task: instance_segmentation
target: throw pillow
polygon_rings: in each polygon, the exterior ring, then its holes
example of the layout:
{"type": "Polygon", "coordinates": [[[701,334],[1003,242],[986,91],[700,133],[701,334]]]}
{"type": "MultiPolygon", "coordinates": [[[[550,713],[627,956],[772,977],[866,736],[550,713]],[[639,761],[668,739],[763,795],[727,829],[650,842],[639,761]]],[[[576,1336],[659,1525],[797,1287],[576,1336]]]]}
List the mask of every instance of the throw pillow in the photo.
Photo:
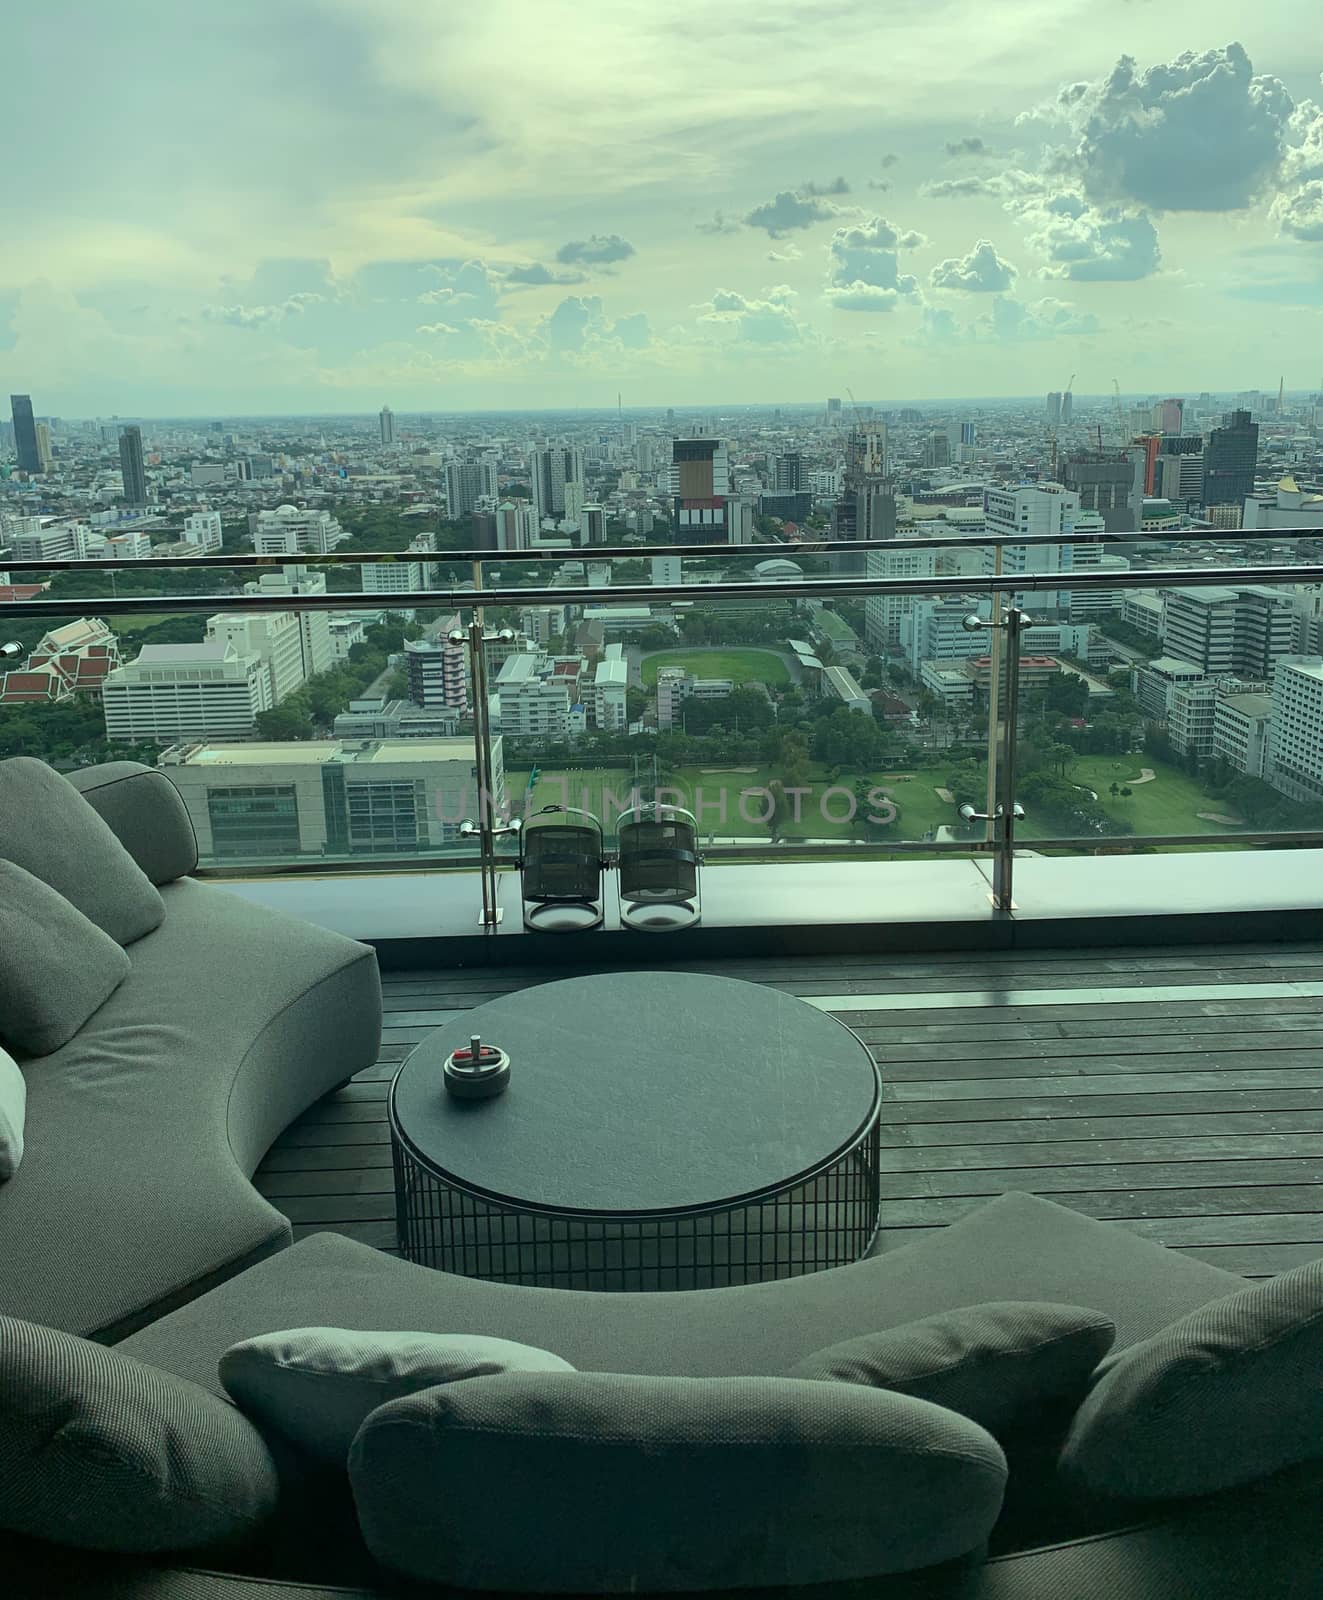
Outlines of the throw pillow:
{"type": "Polygon", "coordinates": [[[0,1182],[7,1181],[17,1169],[22,1159],[26,1100],[26,1083],[14,1059],[0,1049],[0,1182]]]}
{"type": "Polygon", "coordinates": [[[44,882],[11,862],[0,858],[0,1038],[21,1056],[43,1056],[67,1042],[126,977],[131,967],[128,956],[114,940],[44,882]]]}
{"type": "Polygon", "coordinates": [[[59,1331],[0,1315],[0,1482],[0,1526],[14,1532],[83,1549],[135,1553],[195,1549],[233,1540],[258,1529],[277,1505],[276,1464],[256,1428],[235,1408],[196,1385],[108,1348],[59,1331]]]}
{"type": "Polygon", "coordinates": [[[961,1413],[999,1437],[1033,1420],[1044,1405],[1084,1395],[1094,1369],[1113,1343],[1116,1328],[1109,1317],[1078,1307],[1042,1303],[997,1302],[951,1310],[894,1328],[854,1338],[814,1353],[793,1367],[788,1376],[869,1385],[910,1395],[961,1413]]]}
{"type": "Polygon", "coordinates": [[[44,763],[33,758],[19,757],[0,762],[0,857],[13,862],[46,883],[119,944],[126,945],[157,928],[165,917],[162,897],[97,812],[69,782],[44,763]]]}
{"type": "Polygon", "coordinates": [[[302,1328],[263,1335],[234,1344],[220,1358],[219,1375],[227,1391],[245,1411],[321,1459],[343,1468],[354,1436],[367,1416],[381,1405],[427,1387],[506,1372],[574,1372],[572,1365],[546,1351],[496,1338],[416,1332],[365,1332],[335,1328],[302,1328]]]}
{"type": "Polygon", "coordinates": [[[365,1422],[349,1452],[350,1479],[365,1541],[379,1562],[410,1577],[460,1588],[605,1593],[776,1587],[872,1577],[950,1561],[982,1546],[1000,1510],[1006,1481],[1006,1460],[993,1437],[966,1419],[909,1397],[852,1386],[767,1378],[694,1379],[589,1373],[567,1375],[519,1373],[432,1388],[378,1408],[365,1422]]]}
{"type": "Polygon", "coordinates": [[[1132,1499],[1203,1495],[1252,1481],[1323,1453],[1323,1259],[1206,1305],[1114,1358],[1077,1413],[1063,1448],[1061,1467],[1087,1489],[1132,1499]]]}

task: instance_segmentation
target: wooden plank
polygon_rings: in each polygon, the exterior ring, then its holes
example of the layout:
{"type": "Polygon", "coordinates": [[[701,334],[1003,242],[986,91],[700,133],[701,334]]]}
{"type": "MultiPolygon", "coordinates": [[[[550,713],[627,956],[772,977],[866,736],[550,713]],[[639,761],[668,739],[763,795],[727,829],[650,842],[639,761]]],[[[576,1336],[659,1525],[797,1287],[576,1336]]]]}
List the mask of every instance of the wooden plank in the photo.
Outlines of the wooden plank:
{"type": "Polygon", "coordinates": [[[1319,1083],[1319,1071],[1280,1071],[1261,1070],[1245,1072],[1092,1074],[1073,1074],[1062,1077],[1042,1076],[985,1080],[931,1080],[915,1083],[890,1081],[885,1085],[888,1099],[895,1102],[931,1100],[983,1100],[1004,1096],[1103,1096],[1114,1094],[1181,1092],[1221,1088],[1256,1089],[1315,1089],[1319,1083]]]}
{"type": "Polygon", "coordinates": [[[1169,1115],[1043,1116],[1029,1120],[957,1121],[889,1126],[883,1130],[888,1143],[914,1147],[1001,1143],[1032,1144],[1070,1140],[1103,1140],[1135,1137],[1178,1140],[1210,1135],[1250,1135],[1292,1133],[1323,1134],[1323,1107],[1310,1111],[1189,1112],[1169,1115]]]}
{"type": "Polygon", "coordinates": [[[1283,1243],[1258,1246],[1201,1247],[1183,1249],[1184,1253],[1232,1273],[1247,1277],[1270,1277],[1316,1260],[1323,1255],[1323,1248],[1316,1245],[1283,1243]]]}
{"type": "Polygon", "coordinates": [[[330,1222],[317,1221],[293,1227],[294,1242],[313,1234],[324,1232],[338,1233],[363,1244],[390,1254],[397,1254],[397,1235],[394,1221],[379,1220],[367,1222],[354,1222],[350,1221],[330,1222]]]}
{"type": "Polygon", "coordinates": [[[1215,1048],[1223,1052],[1288,1049],[1318,1051],[1317,1059],[1323,1064],[1323,1028],[1231,1031],[1219,1026],[1204,1033],[1162,1031],[1151,1034],[1136,1034],[1121,1028],[1103,1038],[1025,1038],[1017,1036],[980,1041],[975,1044],[918,1044],[892,1040],[883,1032],[863,1040],[880,1062],[892,1065],[958,1060],[965,1057],[982,1061],[1021,1059],[1089,1058],[1114,1053],[1121,1047],[1154,1055],[1189,1053],[1215,1048]]]}
{"type": "Polygon", "coordinates": [[[321,1196],[326,1199],[328,1213],[333,1212],[340,1201],[331,1197],[350,1195],[365,1195],[390,1196],[393,1211],[394,1175],[392,1166],[376,1166],[351,1169],[296,1171],[265,1170],[257,1175],[255,1182],[259,1192],[285,1211],[288,1198],[321,1196]]]}
{"type": "MultiPolygon", "coordinates": [[[[1131,1222],[1142,1219],[1244,1216],[1260,1214],[1307,1213],[1317,1202],[1317,1191],[1311,1184],[1288,1186],[1262,1186],[1191,1188],[1182,1190],[1118,1191],[1054,1194],[1052,1200],[1098,1220],[1131,1222]]],[[[987,1202],[987,1196],[917,1196],[890,1198],[881,1202],[881,1224],[884,1229],[951,1224],[987,1202]]]]}
{"type": "Polygon", "coordinates": [[[274,1147],[264,1159],[255,1177],[255,1182],[262,1182],[273,1175],[324,1171],[377,1169],[393,1170],[391,1150],[388,1140],[375,1144],[362,1144],[315,1146],[304,1145],[274,1147]]]}
{"type": "Polygon", "coordinates": [[[992,1123],[1002,1120],[1091,1118],[1101,1114],[1130,1117],[1176,1115],[1186,1112],[1305,1112],[1323,1108],[1323,1088],[1260,1089],[1120,1094],[1109,1097],[1103,1105],[1094,1094],[989,1098],[972,1105],[966,1099],[901,1102],[888,1095],[884,1087],[883,1121],[891,1126],[906,1125],[935,1126],[948,1122],[966,1122],[972,1118],[992,1123]]]}
{"type": "Polygon", "coordinates": [[[1315,1134],[1262,1134],[1242,1136],[1131,1138],[1061,1142],[984,1144],[911,1148],[890,1148],[880,1152],[880,1171],[893,1173],[925,1171],[939,1188],[947,1172],[968,1172],[1025,1166],[1031,1159],[1034,1165],[1070,1167],[1155,1162],[1166,1164],[1243,1160],[1317,1159],[1323,1176],[1323,1136],[1315,1134]]]}
{"type": "MultiPolygon", "coordinates": [[[[899,1044],[976,1045],[981,1043],[1019,1039],[1092,1039],[1109,1034],[1093,1021],[1085,1022],[1066,1017],[1046,1021],[1032,1018],[1009,1024],[992,1020],[999,1014],[993,1009],[984,1017],[976,1011],[958,1013],[965,1021],[911,1025],[909,1015],[873,1013],[851,1027],[865,1041],[888,1038],[899,1044]]],[[[1323,1011],[1318,1005],[1296,1010],[1288,1000],[1273,1011],[1209,1017],[1187,1016],[1179,1019],[1179,1027],[1160,1008],[1146,1004],[1129,1008],[1123,1031],[1127,1036],[1212,1033],[1219,1034],[1317,1030],[1323,1011]]]]}
{"type": "Polygon", "coordinates": [[[279,1209],[295,1224],[324,1220],[335,1223],[380,1220],[389,1220],[393,1223],[395,1211],[393,1190],[389,1195],[366,1194],[298,1196],[281,1198],[279,1209]]]}
{"type": "Polygon", "coordinates": [[[286,1130],[275,1143],[274,1149],[286,1149],[305,1146],[382,1145],[389,1150],[388,1125],[383,1122],[330,1124],[311,1122],[304,1124],[296,1123],[286,1130]]]}
{"type": "Polygon", "coordinates": [[[885,1082],[905,1083],[966,1078],[992,1082],[1048,1071],[1062,1078],[1099,1075],[1200,1074],[1261,1070],[1314,1072],[1318,1084],[1323,1087],[1323,1052],[1282,1049],[1273,1051],[1224,1051],[1168,1052],[1151,1055],[1146,1051],[1093,1056],[1076,1056],[1073,1052],[1057,1057],[1031,1059],[1013,1057],[997,1060],[968,1059],[918,1063],[879,1061],[885,1082]]]}
{"type": "Polygon", "coordinates": [[[1323,1159],[1283,1159],[1277,1160],[1246,1159],[1189,1163],[1142,1162],[1089,1166],[1072,1165],[1011,1167],[968,1171],[950,1170],[937,1173],[883,1173],[879,1179],[882,1194],[889,1199],[920,1195],[995,1195],[1013,1190],[1047,1195],[1080,1194],[1109,1190],[1180,1189],[1202,1187],[1273,1186],[1323,1183],[1323,1159]]]}

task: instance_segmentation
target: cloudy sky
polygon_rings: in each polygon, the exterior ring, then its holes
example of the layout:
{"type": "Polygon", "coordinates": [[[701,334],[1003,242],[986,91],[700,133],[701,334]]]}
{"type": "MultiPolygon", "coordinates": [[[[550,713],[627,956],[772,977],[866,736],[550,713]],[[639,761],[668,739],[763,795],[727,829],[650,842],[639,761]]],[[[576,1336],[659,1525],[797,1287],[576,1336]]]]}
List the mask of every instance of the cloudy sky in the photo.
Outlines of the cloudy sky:
{"type": "Polygon", "coordinates": [[[1193,8],[1139,0],[566,0],[229,0],[221,7],[167,0],[46,0],[8,11],[5,121],[9,132],[0,239],[0,388],[32,392],[40,413],[95,415],[603,406],[813,400],[851,388],[861,401],[1039,393],[1076,377],[1078,393],[1254,387],[1317,387],[1323,380],[1323,44],[1317,0],[1204,0],[1193,8]]]}

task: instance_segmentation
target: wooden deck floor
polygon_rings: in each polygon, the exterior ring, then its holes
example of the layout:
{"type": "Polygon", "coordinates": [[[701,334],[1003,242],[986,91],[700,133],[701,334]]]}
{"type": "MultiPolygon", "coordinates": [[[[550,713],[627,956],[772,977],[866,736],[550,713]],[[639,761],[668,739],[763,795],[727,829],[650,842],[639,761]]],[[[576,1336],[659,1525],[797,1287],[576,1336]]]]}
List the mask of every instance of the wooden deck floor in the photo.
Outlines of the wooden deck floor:
{"type": "MultiPolygon", "coordinates": [[[[1143,951],[1136,949],[774,960],[686,964],[686,969],[743,978],[824,1003],[864,1038],[881,1065],[885,1086],[882,1139],[882,1248],[894,1247],[922,1229],[945,1225],[985,1199],[1010,1189],[1030,1190],[1098,1218],[1119,1220],[1172,1247],[1248,1276],[1272,1275],[1323,1253],[1323,946],[1292,944],[1143,951]]],[[[590,970],[538,968],[399,973],[386,977],[386,1023],[380,1061],[292,1124],[258,1169],[257,1187],[291,1218],[296,1236],[331,1229],[391,1251],[395,1245],[393,1184],[385,1104],[390,1078],[414,1044],[447,1017],[510,991],[590,970]]]]}

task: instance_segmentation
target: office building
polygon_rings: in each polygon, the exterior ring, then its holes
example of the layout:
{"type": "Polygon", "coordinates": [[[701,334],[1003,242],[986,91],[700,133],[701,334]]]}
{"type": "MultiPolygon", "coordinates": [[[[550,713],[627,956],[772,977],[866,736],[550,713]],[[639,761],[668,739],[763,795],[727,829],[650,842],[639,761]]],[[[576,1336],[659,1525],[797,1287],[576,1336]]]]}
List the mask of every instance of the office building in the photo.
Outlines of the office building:
{"type": "Polygon", "coordinates": [[[580,533],[580,544],[585,545],[603,545],[607,544],[606,513],[605,508],[600,505],[583,505],[578,514],[580,533]]]}
{"type": "MultiPolygon", "coordinates": [[[[988,616],[989,606],[986,597],[968,595],[951,597],[918,599],[901,624],[901,643],[909,670],[918,677],[925,661],[948,663],[962,661],[981,655],[987,650],[987,635],[981,630],[971,631],[964,628],[964,619],[973,612],[988,616]]],[[[1060,622],[1038,622],[1021,632],[1022,653],[1057,656],[1064,654],[1087,661],[1091,631],[1090,625],[1060,622]]]]}
{"type": "Polygon", "coordinates": [[[1240,507],[1253,494],[1258,452],[1258,424],[1252,422],[1248,410],[1235,410],[1226,414],[1222,426],[1210,430],[1204,453],[1202,499],[1205,506],[1234,505],[1240,507]]]}
{"type": "Polygon", "coordinates": [[[240,655],[229,643],[206,643],[144,646],[135,660],[116,669],[104,680],[102,697],[108,741],[171,743],[186,738],[243,738],[255,735],[257,715],[271,707],[270,672],[257,654],[240,655]]]}
{"type": "Polygon", "coordinates": [[[625,733],[628,726],[627,708],[628,666],[623,657],[622,646],[618,644],[607,645],[605,655],[596,665],[594,677],[594,723],[602,731],[625,733]]]}
{"type": "Polygon", "coordinates": [[[1105,530],[1110,533],[1135,532],[1141,527],[1147,460],[1145,447],[1123,447],[1114,449],[1085,450],[1068,453],[1061,464],[1060,482],[1077,497],[1080,509],[1097,512],[1102,516],[1105,530]]]}
{"type": "Polygon", "coordinates": [[[758,537],[753,504],[742,499],[732,498],[727,502],[726,509],[728,542],[733,545],[744,545],[757,543],[758,537]]]}
{"type": "Polygon", "coordinates": [[[650,561],[651,581],[654,585],[670,587],[679,586],[683,580],[682,558],[675,556],[655,556],[650,561]]]}
{"type": "Polygon", "coordinates": [[[1272,677],[1271,700],[1272,709],[1265,766],[1266,780],[1288,797],[1302,802],[1323,799],[1323,658],[1291,655],[1277,661],[1272,677]]]}
{"type": "Polygon", "coordinates": [[[1048,393],[1046,397],[1045,414],[1049,423],[1056,424],[1060,422],[1061,418],[1062,394],[1058,391],[1053,391],[1048,393]]]}
{"type": "Polygon", "coordinates": [[[584,471],[582,451],[577,448],[559,445],[533,451],[530,455],[529,464],[533,505],[539,525],[548,520],[555,520],[574,515],[584,502],[584,471]],[[567,501],[567,486],[571,491],[567,501]]]}
{"type": "Polygon", "coordinates": [[[350,701],[347,711],[337,714],[333,722],[333,733],[337,739],[405,739],[455,737],[460,733],[461,712],[453,708],[423,708],[406,699],[386,700],[380,697],[350,701]]]}
{"type": "Polygon", "coordinates": [[[143,559],[152,554],[152,547],[149,535],[145,531],[132,530],[124,533],[110,536],[106,539],[101,553],[106,557],[132,560],[143,559]]]}
{"type": "Polygon", "coordinates": [[[41,471],[36,431],[31,396],[11,395],[11,412],[18,468],[22,471],[34,474],[41,471]]]}
{"type": "Polygon", "coordinates": [[[252,530],[255,553],[262,555],[301,554],[322,555],[332,551],[350,536],[327,510],[301,510],[290,503],[273,510],[264,510],[257,513],[252,530]]]}
{"type": "Polygon", "coordinates": [[[1265,771],[1272,715],[1271,693],[1238,691],[1219,694],[1214,706],[1213,755],[1247,776],[1262,778],[1265,771]]]}
{"type": "Polygon", "coordinates": [[[1172,435],[1161,438],[1154,464],[1152,493],[1156,497],[1165,499],[1182,508],[1202,503],[1204,476],[1204,441],[1200,435],[1172,435]]]}
{"type": "Polygon", "coordinates": [[[1163,637],[1166,653],[1198,666],[1205,675],[1267,681],[1279,659],[1294,650],[1296,622],[1290,593],[1265,586],[1219,587],[1161,589],[1164,605],[1163,637]]]}
{"type": "Polygon", "coordinates": [[[265,666],[270,680],[269,703],[276,706],[305,682],[304,653],[298,614],[291,612],[281,612],[269,614],[221,612],[207,619],[206,638],[209,643],[231,646],[238,657],[257,656],[265,666]]]}
{"type": "Polygon", "coordinates": [[[1133,693],[1142,712],[1148,720],[1167,722],[1175,693],[1188,686],[1206,680],[1209,674],[1197,663],[1165,655],[1154,659],[1142,667],[1137,667],[1132,674],[1133,693]]]}
{"type": "Polygon", "coordinates": [[[379,414],[380,439],[383,445],[392,445],[395,440],[395,427],[393,414],[389,406],[383,406],[379,414]]]}
{"type": "Polygon", "coordinates": [[[657,723],[658,731],[665,731],[678,725],[683,726],[684,706],[689,699],[708,700],[727,698],[735,691],[734,679],[701,679],[681,667],[664,667],[658,670],[656,685],[657,723]]]}
{"type": "Polygon", "coordinates": [[[768,456],[767,478],[767,489],[774,492],[799,493],[806,489],[806,478],[802,454],[798,451],[789,451],[768,456]]]}
{"type": "Polygon", "coordinates": [[[1064,425],[1069,424],[1073,417],[1073,393],[1067,390],[1062,396],[1060,410],[1060,422],[1064,425]]]}
{"type": "Polygon", "coordinates": [[[669,485],[672,502],[673,530],[678,543],[727,543],[729,530],[727,506],[732,491],[728,450],[725,443],[715,438],[698,437],[673,440],[669,485]]]}
{"type": "Polygon", "coordinates": [[[561,742],[569,736],[571,707],[576,697],[571,693],[570,674],[557,672],[550,658],[540,653],[526,652],[510,656],[502,667],[494,686],[499,708],[500,727],[503,736],[539,740],[548,743],[561,742]]]}
{"type": "MultiPolygon", "coordinates": [[[[1018,534],[1059,539],[1060,543],[1004,546],[1001,551],[1001,569],[1004,574],[1064,574],[1079,570],[1098,570],[1103,564],[1103,548],[1095,537],[1104,531],[1105,517],[1101,512],[1082,509],[1077,492],[1048,482],[1002,490],[985,490],[984,517],[987,533],[1004,537],[1018,534]]],[[[1119,609],[1120,603],[1115,591],[1088,599],[1082,592],[1078,601],[1071,589],[1028,591],[1015,595],[1016,604],[1059,613],[1074,620],[1077,605],[1093,615],[1119,609]]],[[[990,576],[995,571],[996,551],[988,547],[982,554],[983,571],[990,576]]]]}
{"type": "Polygon", "coordinates": [[[130,506],[143,506],[147,501],[145,470],[141,431],[139,427],[130,425],[122,428],[119,438],[119,449],[124,501],[130,506]]]}
{"type": "Polygon", "coordinates": [[[1184,401],[1180,398],[1168,398],[1155,404],[1152,413],[1152,427],[1159,435],[1181,435],[1183,422],[1184,401]]]}
{"type": "Polygon", "coordinates": [[[201,489],[221,487],[234,476],[232,469],[224,463],[214,462],[194,462],[190,469],[190,482],[192,487],[201,489]]]}
{"type": "Polygon", "coordinates": [[[949,437],[945,432],[934,432],[925,439],[922,451],[922,466],[926,469],[937,469],[949,466],[951,461],[951,453],[949,437]]]}
{"type": "MultiPolygon", "coordinates": [[[[193,823],[202,859],[212,861],[297,857],[307,860],[421,852],[443,848],[459,840],[459,822],[478,813],[479,798],[474,788],[472,740],[464,738],[185,744],[164,752],[159,765],[180,793],[193,823]]],[[[505,807],[502,741],[492,740],[493,801],[499,811],[505,807]]]]}
{"type": "Polygon", "coordinates": [[[10,519],[9,543],[11,560],[14,565],[37,564],[49,561],[81,558],[75,531],[79,524],[68,522],[42,524],[39,518],[10,519]]]}
{"type": "Polygon", "coordinates": [[[1155,468],[1162,437],[1156,433],[1144,433],[1136,436],[1132,442],[1133,448],[1144,451],[1144,496],[1154,497],[1155,468]]]}
{"type": "Polygon", "coordinates": [[[502,501],[492,515],[492,526],[493,548],[497,550],[528,550],[536,544],[539,530],[539,524],[535,510],[530,501],[502,501]]]}
{"type": "Polygon", "coordinates": [[[394,561],[364,563],[358,568],[364,592],[378,595],[401,596],[422,590],[426,587],[424,564],[413,560],[402,559],[394,561]]]}
{"type": "Polygon", "coordinates": [[[418,706],[429,709],[449,708],[462,712],[469,702],[469,668],[465,645],[451,643],[446,636],[458,623],[457,617],[439,627],[437,636],[405,641],[404,650],[410,700],[418,706]]]}
{"type": "Polygon", "coordinates": [[[53,454],[51,440],[51,432],[49,424],[44,421],[37,421],[36,426],[38,469],[43,474],[50,473],[53,469],[53,454]]]}
{"type": "Polygon", "coordinates": [[[1281,479],[1274,493],[1266,495],[1250,495],[1244,503],[1241,526],[1246,529],[1297,528],[1323,534],[1323,494],[1301,490],[1295,476],[1288,474],[1281,479]]]}
{"type": "MultiPolygon", "coordinates": [[[[839,496],[833,504],[829,533],[833,541],[884,541],[896,537],[896,507],[894,485],[887,475],[887,439],[885,426],[875,425],[864,429],[853,430],[847,438],[844,468],[839,496]]],[[[844,576],[863,576],[866,552],[845,552],[831,556],[832,574],[844,576]]]]}
{"type": "MultiPolygon", "coordinates": [[[[329,671],[337,657],[332,638],[331,614],[321,610],[301,610],[293,614],[298,618],[303,656],[304,679],[329,671]]],[[[263,572],[257,581],[245,583],[245,593],[258,594],[277,602],[284,596],[325,594],[327,590],[325,576],[301,565],[285,565],[277,572],[263,572]]],[[[357,620],[362,628],[362,617],[357,620]]]]}
{"type": "MultiPolygon", "coordinates": [[[[872,651],[882,653],[900,645],[903,620],[912,612],[917,597],[911,595],[873,594],[865,597],[865,637],[872,651]]],[[[936,553],[932,550],[918,549],[892,550],[885,546],[866,552],[865,576],[877,580],[932,577],[935,572],[936,553]]]]}
{"type": "Polygon", "coordinates": [[[221,551],[223,546],[223,528],[221,514],[216,511],[203,511],[185,517],[183,537],[205,553],[216,553],[221,551]]]}

